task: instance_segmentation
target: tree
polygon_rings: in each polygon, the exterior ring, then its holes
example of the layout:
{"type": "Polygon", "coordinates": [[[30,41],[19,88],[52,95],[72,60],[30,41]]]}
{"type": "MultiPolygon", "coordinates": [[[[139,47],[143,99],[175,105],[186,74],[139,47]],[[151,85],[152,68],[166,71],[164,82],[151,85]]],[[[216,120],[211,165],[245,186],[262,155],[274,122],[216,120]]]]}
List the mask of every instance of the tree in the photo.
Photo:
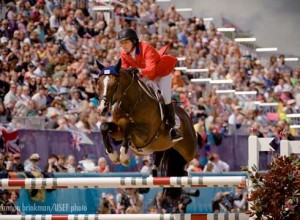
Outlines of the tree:
{"type": "Polygon", "coordinates": [[[275,155],[273,161],[268,165],[266,173],[258,171],[258,167],[254,166],[250,170],[245,169],[249,173],[249,178],[253,183],[249,200],[252,204],[248,213],[252,218],[255,214],[258,220],[264,219],[273,220],[296,220],[300,219],[300,160],[294,153],[289,156],[281,156],[275,155]]]}

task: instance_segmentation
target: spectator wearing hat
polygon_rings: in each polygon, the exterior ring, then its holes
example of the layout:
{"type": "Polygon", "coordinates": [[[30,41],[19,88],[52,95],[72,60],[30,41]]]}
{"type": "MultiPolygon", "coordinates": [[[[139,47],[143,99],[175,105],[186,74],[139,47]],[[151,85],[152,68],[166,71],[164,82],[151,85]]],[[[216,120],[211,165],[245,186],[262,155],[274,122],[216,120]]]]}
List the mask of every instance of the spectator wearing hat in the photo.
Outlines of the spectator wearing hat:
{"type": "Polygon", "coordinates": [[[46,105],[49,106],[50,106],[52,102],[53,102],[55,98],[58,94],[58,91],[52,86],[48,86],[47,99],[46,105]]]}
{"type": "Polygon", "coordinates": [[[58,122],[58,115],[56,111],[54,110],[53,110],[49,112],[49,108],[48,107],[48,111],[47,109],[48,113],[47,114],[49,119],[48,120],[45,125],[45,128],[48,129],[57,129],[59,127],[58,122]]]}
{"type": "Polygon", "coordinates": [[[279,97],[279,100],[284,103],[287,103],[288,100],[293,99],[292,90],[291,86],[289,85],[285,85],[282,91],[282,92],[279,97]]]}
{"type": "Polygon", "coordinates": [[[300,107],[296,106],[296,101],[295,99],[291,99],[287,101],[287,104],[285,113],[288,114],[295,114],[299,112],[299,108],[300,107]]]}
{"type": "Polygon", "coordinates": [[[30,163],[26,166],[25,166],[24,170],[27,172],[38,171],[36,172],[41,172],[42,170],[39,166],[40,157],[39,154],[35,153],[33,154],[29,157],[29,159],[30,163]]]}
{"type": "Polygon", "coordinates": [[[64,105],[64,106],[68,106],[70,101],[69,97],[70,95],[69,89],[67,87],[63,87],[63,85],[60,89],[58,94],[62,101],[64,105]]]}
{"type": "Polygon", "coordinates": [[[12,170],[10,171],[17,172],[24,172],[24,166],[21,162],[20,154],[18,153],[17,153],[13,155],[13,161],[12,170]]]}

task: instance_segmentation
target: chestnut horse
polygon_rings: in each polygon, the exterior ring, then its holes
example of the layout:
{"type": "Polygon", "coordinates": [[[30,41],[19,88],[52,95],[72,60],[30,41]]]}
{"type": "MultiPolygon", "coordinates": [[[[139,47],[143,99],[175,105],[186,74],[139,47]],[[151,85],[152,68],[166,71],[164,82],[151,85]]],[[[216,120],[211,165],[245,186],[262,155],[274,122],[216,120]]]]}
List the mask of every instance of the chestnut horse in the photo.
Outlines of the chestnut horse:
{"type": "MultiPolygon", "coordinates": [[[[103,117],[111,110],[112,116],[112,121],[102,123],[100,129],[102,134],[106,152],[111,160],[115,163],[128,164],[130,159],[128,153],[129,147],[136,156],[145,156],[154,154],[154,164],[159,170],[161,176],[186,176],[185,165],[195,157],[197,145],[196,135],[190,118],[186,112],[178,106],[175,106],[175,111],[180,120],[180,129],[183,135],[183,140],[173,143],[169,136],[169,127],[161,117],[160,104],[158,100],[149,89],[136,74],[131,74],[126,70],[121,68],[121,60],[119,60],[118,65],[106,67],[99,63],[100,74],[98,82],[98,92],[100,100],[98,110],[103,117]],[[110,136],[115,140],[123,141],[120,150],[120,154],[115,151],[110,141],[110,136]]],[[[164,190],[165,194],[174,198],[181,195],[181,189],[170,188],[164,190]]]]}

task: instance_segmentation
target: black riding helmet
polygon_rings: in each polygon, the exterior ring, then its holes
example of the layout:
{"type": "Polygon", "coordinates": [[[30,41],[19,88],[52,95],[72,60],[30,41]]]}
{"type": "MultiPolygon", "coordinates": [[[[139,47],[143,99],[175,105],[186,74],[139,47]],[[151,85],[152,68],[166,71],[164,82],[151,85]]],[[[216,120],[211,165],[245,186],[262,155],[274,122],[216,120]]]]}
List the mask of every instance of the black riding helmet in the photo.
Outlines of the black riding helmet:
{"type": "Polygon", "coordinates": [[[139,46],[139,40],[137,34],[133,29],[129,28],[125,28],[121,30],[118,34],[118,40],[121,41],[130,40],[133,44],[133,46],[130,53],[134,50],[134,47],[136,50],[136,54],[140,54],[140,50],[138,44],[139,46]]]}
{"type": "Polygon", "coordinates": [[[138,42],[139,40],[137,34],[133,29],[129,28],[125,28],[121,30],[118,34],[118,40],[121,41],[130,40],[134,42],[138,42]]]}

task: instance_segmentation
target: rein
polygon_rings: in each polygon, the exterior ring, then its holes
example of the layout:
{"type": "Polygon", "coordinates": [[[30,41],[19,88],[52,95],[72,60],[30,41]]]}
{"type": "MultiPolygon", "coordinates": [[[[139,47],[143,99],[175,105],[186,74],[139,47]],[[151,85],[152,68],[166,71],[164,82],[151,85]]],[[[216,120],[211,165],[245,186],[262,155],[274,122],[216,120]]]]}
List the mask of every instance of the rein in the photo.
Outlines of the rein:
{"type": "MultiPolygon", "coordinates": [[[[138,89],[138,98],[136,98],[135,104],[134,104],[129,113],[126,113],[121,107],[123,97],[124,99],[127,95],[127,92],[133,83],[135,78],[135,73],[131,79],[131,81],[124,91],[123,93],[122,91],[122,97],[121,95],[120,100],[118,106],[128,117],[131,115],[138,103],[138,99],[140,98],[140,86],[138,89]]],[[[118,85],[119,87],[119,83],[118,81],[118,85]]]]}

